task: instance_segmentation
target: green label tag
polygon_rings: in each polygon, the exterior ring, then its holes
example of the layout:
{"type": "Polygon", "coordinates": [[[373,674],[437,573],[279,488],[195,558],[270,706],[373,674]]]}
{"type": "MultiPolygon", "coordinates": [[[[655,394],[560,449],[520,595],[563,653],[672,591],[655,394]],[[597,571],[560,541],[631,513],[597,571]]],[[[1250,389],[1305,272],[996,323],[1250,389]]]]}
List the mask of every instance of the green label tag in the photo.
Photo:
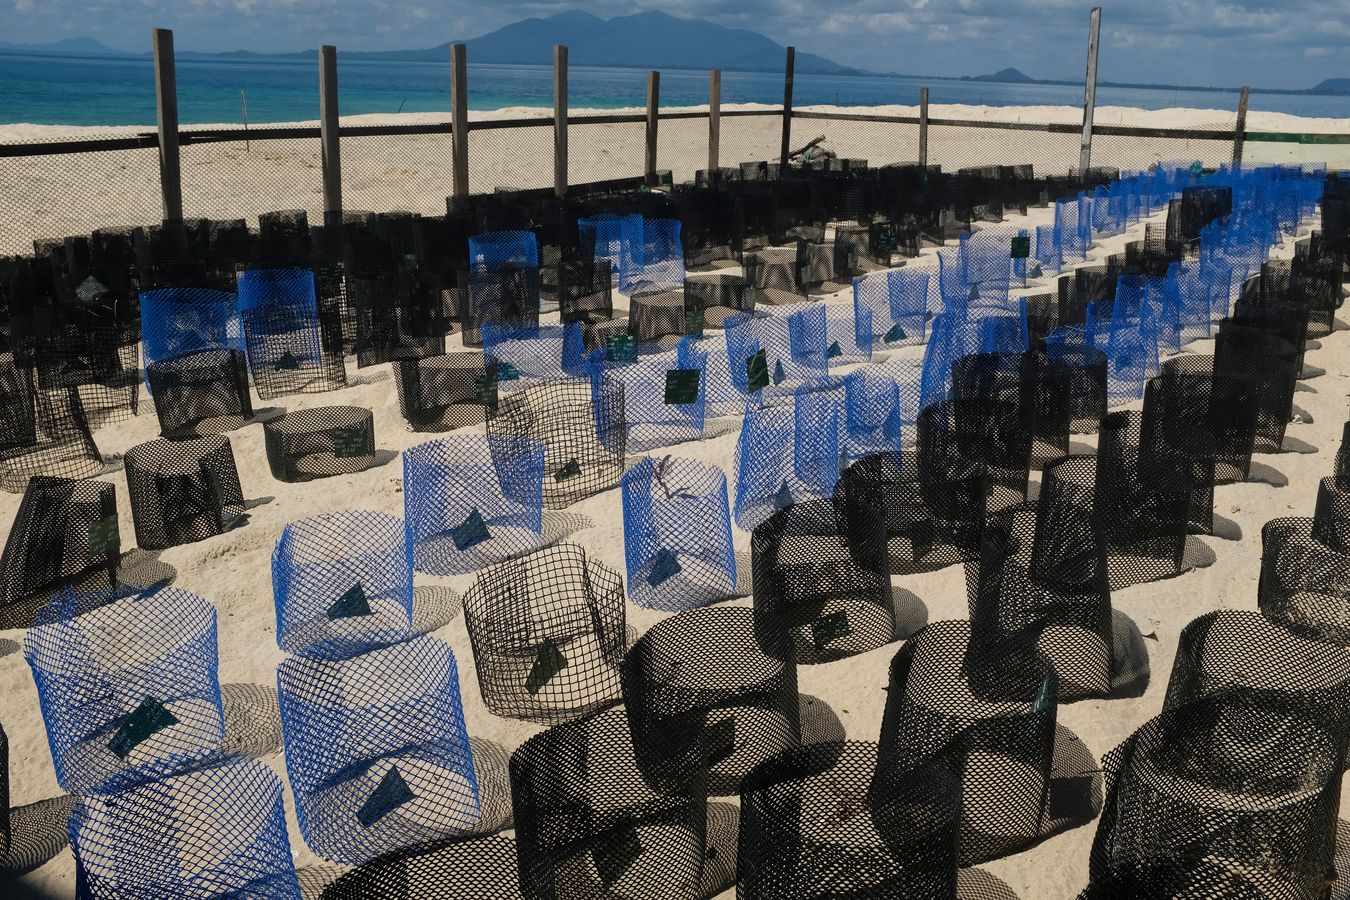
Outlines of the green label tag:
{"type": "Polygon", "coordinates": [[[703,310],[687,310],[685,316],[685,334],[692,335],[702,335],[705,325],[705,314],[703,310]]]}
{"type": "Polygon", "coordinates": [[[781,385],[786,378],[781,359],[775,361],[775,365],[773,375],[773,383],[776,385],[781,385]]]}
{"type": "Polygon", "coordinates": [[[765,351],[761,349],[746,360],[747,384],[747,393],[753,393],[768,386],[769,378],[765,351]]]}
{"type": "Polygon", "coordinates": [[[547,683],[567,666],[566,657],[551,639],[546,638],[539,650],[526,680],[526,689],[532,695],[537,694],[547,683]]]}
{"type": "Polygon", "coordinates": [[[877,245],[879,250],[884,254],[894,253],[898,248],[898,238],[896,229],[892,227],[891,228],[881,229],[877,235],[877,245]]]}
{"type": "Polygon", "coordinates": [[[560,482],[582,474],[582,470],[578,462],[575,458],[571,458],[565,465],[554,473],[554,480],[560,482]]]}
{"type": "Polygon", "coordinates": [[[781,510],[791,506],[796,502],[785,479],[780,488],[775,494],[773,500],[773,505],[775,510],[781,510]]]}
{"type": "Polygon", "coordinates": [[[1030,236],[1026,235],[1012,237],[1011,246],[1011,259],[1026,259],[1030,256],[1031,246],[1030,236]]]}
{"type": "Polygon", "coordinates": [[[297,370],[301,368],[301,359],[288,350],[276,360],[274,366],[276,370],[297,370]]]}
{"type": "Polygon", "coordinates": [[[734,716],[729,716],[705,728],[703,739],[703,757],[705,765],[709,767],[715,766],[732,755],[735,749],[736,728],[734,716]]]}
{"type": "Polygon", "coordinates": [[[643,852],[643,847],[634,828],[622,828],[621,830],[605,835],[598,839],[591,852],[597,871],[604,885],[608,888],[622,876],[643,852]]]}
{"type": "Polygon", "coordinates": [[[95,521],[89,527],[89,550],[91,554],[107,556],[116,555],[120,548],[120,536],[117,516],[108,516],[95,521]]]}
{"type": "Polygon", "coordinates": [[[612,362],[625,363],[634,361],[637,357],[637,351],[632,335],[625,333],[621,333],[608,336],[606,344],[606,359],[612,362]]]}
{"type": "Polygon", "coordinates": [[[108,743],[109,748],[115,755],[124,760],[134,748],[156,733],[177,724],[179,720],[171,713],[155,698],[147,697],[123,722],[108,743]]]}
{"type": "Polygon", "coordinates": [[[450,530],[451,536],[457,550],[462,552],[478,544],[490,539],[491,535],[486,523],[477,509],[473,508],[463,523],[450,530]]]}
{"type": "Polygon", "coordinates": [[[1037,696],[1032,705],[1030,712],[1034,714],[1040,713],[1050,706],[1051,698],[1051,678],[1047,677],[1043,682],[1037,696]]]}
{"type": "Polygon", "coordinates": [[[371,615],[372,611],[370,607],[362,585],[358,582],[341,595],[326,611],[327,617],[333,620],[371,615]]]}
{"type": "Polygon", "coordinates": [[[373,452],[370,443],[370,437],[364,428],[358,426],[350,428],[335,428],[330,431],[333,447],[333,455],[337,458],[355,458],[369,455],[373,452]]]}
{"type": "Polygon", "coordinates": [[[497,366],[497,381],[507,381],[516,380],[520,378],[519,370],[512,364],[508,362],[499,362],[497,366]]]}
{"type": "Polygon", "coordinates": [[[497,377],[484,376],[475,380],[474,401],[487,406],[497,406],[499,385],[497,377]]]}
{"type": "Polygon", "coordinates": [[[907,339],[907,333],[901,324],[896,324],[888,330],[884,337],[884,342],[889,343],[907,339]]]}
{"type": "Polygon", "coordinates": [[[675,575],[681,572],[682,568],[675,554],[666,548],[661,548],[655,556],[647,578],[649,585],[656,587],[675,575]]]}
{"type": "Polygon", "coordinates": [[[851,634],[851,630],[846,611],[841,610],[825,616],[812,623],[812,636],[817,647],[822,648],[833,641],[851,634]]]}
{"type": "Polygon", "coordinates": [[[837,341],[832,341],[827,350],[827,358],[835,358],[843,355],[841,347],[837,341]]]}
{"type": "Polygon", "coordinates": [[[1189,174],[1191,178],[1198,178],[1203,174],[1204,168],[1202,162],[1197,160],[1192,163],[1189,168],[1189,174]]]}
{"type": "Polygon", "coordinates": [[[665,403],[669,405],[683,405],[696,403],[698,399],[700,376],[700,371],[696,369],[675,369],[667,371],[664,396],[665,403]]]}
{"type": "Polygon", "coordinates": [[[357,811],[357,818],[362,826],[368,828],[392,811],[415,797],[396,767],[391,767],[376,788],[357,811]]]}

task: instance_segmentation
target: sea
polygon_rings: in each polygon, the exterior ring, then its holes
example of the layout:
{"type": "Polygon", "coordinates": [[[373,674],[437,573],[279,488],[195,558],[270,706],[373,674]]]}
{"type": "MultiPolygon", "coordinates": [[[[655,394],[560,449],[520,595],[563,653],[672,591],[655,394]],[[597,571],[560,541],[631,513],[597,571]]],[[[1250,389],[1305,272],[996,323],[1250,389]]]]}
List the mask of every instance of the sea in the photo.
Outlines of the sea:
{"type": "MultiPolygon", "coordinates": [[[[141,125],[154,123],[154,78],[149,56],[84,56],[0,51],[0,124],[24,123],[87,126],[141,125]]],[[[176,60],[180,116],[182,124],[241,123],[246,105],[249,124],[309,120],[318,118],[318,64],[313,58],[199,57],[183,54],[176,60]]],[[[830,104],[856,106],[892,104],[917,105],[920,86],[929,86],[931,104],[1082,106],[1084,88],[1074,85],[993,83],[958,79],[798,74],[794,86],[794,105],[830,104]]],[[[449,64],[339,57],[340,104],[342,115],[448,111],[449,107],[449,64]]],[[[469,65],[470,109],[487,110],[511,107],[552,107],[552,75],[550,66],[469,65]]],[[[646,71],[638,69],[573,67],[568,71],[571,108],[613,108],[645,106],[646,71]]],[[[1157,109],[1173,107],[1237,109],[1237,92],[1103,86],[1098,88],[1097,105],[1157,109]]],[[[1350,96],[1265,93],[1253,92],[1249,108],[1312,117],[1350,118],[1350,96]]],[[[721,102],[780,104],[784,98],[782,73],[723,72],[721,102]]],[[[669,70],[661,72],[661,106],[688,106],[708,103],[708,72],[669,70]]]]}

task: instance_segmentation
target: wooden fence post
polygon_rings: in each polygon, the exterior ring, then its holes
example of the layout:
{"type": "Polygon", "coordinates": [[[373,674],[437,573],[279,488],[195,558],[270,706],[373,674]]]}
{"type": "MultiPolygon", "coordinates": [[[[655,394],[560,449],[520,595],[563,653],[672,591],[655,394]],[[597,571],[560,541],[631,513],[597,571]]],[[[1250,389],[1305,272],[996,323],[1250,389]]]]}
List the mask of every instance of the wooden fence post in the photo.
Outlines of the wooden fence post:
{"type": "Polygon", "coordinates": [[[780,153],[780,167],[787,167],[789,159],[791,136],[791,129],[795,59],[795,48],[790,46],[786,48],[782,129],[780,153]]]}
{"type": "Polygon", "coordinates": [[[928,164],[928,130],[929,108],[929,91],[928,87],[921,87],[920,92],[919,129],[919,165],[926,168],[928,164]]]}
{"type": "Polygon", "coordinates": [[[1091,18],[1085,90],[1084,111],[1082,141],[1079,162],[1079,175],[1086,179],[1091,160],[1092,133],[1095,108],[1095,95],[1097,80],[1098,56],[1101,15],[1101,7],[1094,7],[1091,12],[1091,18]]]}
{"type": "Polygon", "coordinates": [[[1250,91],[1249,86],[1243,86],[1241,90],[1234,137],[1232,163],[1235,168],[1242,165],[1244,152],[1247,115],[1250,91]]]}
{"type": "Polygon", "coordinates": [[[720,168],[720,93],[721,73],[719,69],[713,69],[710,74],[709,115],[708,169],[710,181],[716,178],[715,172],[720,168]]]}
{"type": "Polygon", "coordinates": [[[343,210],[340,152],[339,102],[336,47],[324,44],[319,50],[319,58],[321,157],[325,225],[335,226],[340,224],[343,210]]]}
{"type": "Polygon", "coordinates": [[[652,186],[656,185],[657,149],[659,110],[660,72],[654,70],[649,72],[647,87],[645,171],[646,183],[652,186]]]}
{"type": "Polygon", "coordinates": [[[465,204],[469,196],[469,161],[468,157],[469,135],[467,69],[466,45],[459,43],[451,46],[452,135],[453,153],[452,167],[453,171],[453,198],[457,205],[465,204]]]}
{"type": "Polygon", "coordinates": [[[152,32],[153,58],[155,73],[160,173],[163,213],[165,222],[181,222],[183,218],[180,147],[173,34],[172,30],[155,28],[152,32]]]}
{"type": "Polygon", "coordinates": [[[554,107],[554,185],[555,195],[560,198],[567,194],[568,184],[568,47],[560,44],[554,47],[553,73],[554,107]]]}

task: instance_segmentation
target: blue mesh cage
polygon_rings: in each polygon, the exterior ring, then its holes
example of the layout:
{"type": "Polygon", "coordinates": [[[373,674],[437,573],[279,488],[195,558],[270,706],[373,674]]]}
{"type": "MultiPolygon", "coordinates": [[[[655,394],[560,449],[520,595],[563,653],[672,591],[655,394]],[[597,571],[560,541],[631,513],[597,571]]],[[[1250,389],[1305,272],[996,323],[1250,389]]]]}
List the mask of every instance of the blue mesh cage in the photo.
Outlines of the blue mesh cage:
{"type": "Polygon", "coordinates": [[[634,243],[631,239],[632,226],[629,224],[630,240],[630,264],[620,272],[620,290],[626,294],[677,289],[683,286],[686,274],[681,233],[683,227],[679,219],[640,219],[639,239],[634,243]]]}
{"type": "Polygon", "coordinates": [[[1057,274],[1063,269],[1064,263],[1062,252],[1055,229],[1053,225],[1036,226],[1034,234],[1034,258],[1044,274],[1057,274]]]}
{"type": "Polygon", "coordinates": [[[508,392],[541,380],[577,376],[586,369],[586,357],[582,329],[578,323],[540,326],[484,323],[482,330],[484,355],[497,359],[497,385],[500,390],[508,392]]]}
{"type": "Polygon", "coordinates": [[[733,382],[727,354],[727,344],[724,336],[705,338],[689,335],[681,340],[681,345],[689,348],[688,352],[698,352],[704,356],[704,396],[707,416],[712,417],[734,414],[739,415],[744,411],[746,396],[733,382]]]}
{"type": "Polygon", "coordinates": [[[968,305],[970,298],[970,290],[965,278],[965,272],[961,257],[960,247],[942,247],[937,252],[939,283],[939,294],[943,312],[964,310],[968,305]]]}
{"type": "Polygon", "coordinates": [[[78,795],[108,794],[173,773],[216,752],[224,736],[220,690],[217,675],[217,632],[215,608],[205,600],[174,587],[153,590],[122,590],[79,594],[68,588],[55,596],[24,635],[24,651],[37,687],[58,782],[67,790],[78,795]]]}
{"type": "Polygon", "coordinates": [[[518,435],[456,435],[419,444],[403,452],[405,521],[416,571],[439,575],[462,574],[533,550],[541,543],[545,445],[518,435]]]}
{"type": "MultiPolygon", "coordinates": [[[[788,329],[790,351],[793,361],[805,372],[804,377],[817,377],[828,373],[829,358],[828,320],[825,305],[817,303],[789,313],[786,317],[788,329]]],[[[777,310],[770,315],[782,314],[777,310]]]]}
{"type": "Polygon", "coordinates": [[[306,843],[318,856],[355,865],[386,852],[471,831],[480,820],[479,791],[462,709],[456,660],[449,644],[428,636],[420,637],[342,661],[289,658],[278,666],[277,679],[288,775],[295,798],[298,824],[306,843]]]}
{"type": "Polygon", "coordinates": [[[95,900],[125,900],[129,898],[245,898],[263,900],[302,900],[288,837],[281,780],[266,765],[255,760],[233,757],[213,766],[132,788],[109,799],[85,797],[75,803],[67,826],[78,869],[77,895],[95,900]]]}
{"type": "MultiPolygon", "coordinates": [[[[1139,274],[1121,275],[1118,281],[1112,316],[1113,320],[1120,317],[1149,322],[1160,352],[1167,354],[1180,353],[1180,320],[1174,307],[1166,303],[1165,282],[1163,278],[1139,274]]],[[[1150,369],[1150,377],[1159,373],[1150,369]]]]}
{"type": "Polygon", "coordinates": [[[284,269],[251,269],[238,273],[238,303],[245,335],[248,364],[260,397],[264,399],[291,393],[326,391],[344,386],[346,382],[338,337],[337,346],[326,352],[320,329],[314,274],[309,269],[288,268],[284,269]]]}
{"type": "Polygon", "coordinates": [[[233,350],[245,353],[244,333],[235,294],[202,288],[169,288],[144,291],[140,296],[143,365],[206,350],[233,350]]]}
{"type": "Polygon", "coordinates": [[[277,644],[289,654],[318,658],[346,658],[411,636],[413,585],[412,554],[403,522],[394,516],[363,510],[347,510],[312,517],[286,525],[272,556],[272,576],[277,622],[277,644]]]}
{"type": "Polygon", "coordinates": [[[691,342],[682,340],[675,351],[640,356],[630,362],[614,363],[607,360],[605,350],[592,351],[589,364],[594,401],[599,405],[615,394],[615,385],[622,385],[628,449],[642,451],[698,439],[703,434],[706,414],[706,380],[707,354],[691,342]]]}
{"type": "Polygon", "coordinates": [[[944,313],[933,320],[931,334],[924,358],[921,389],[921,406],[927,406],[949,397],[951,390],[951,369],[955,360],[977,353],[1020,353],[1028,348],[1028,331],[1025,306],[1020,304],[1017,310],[974,318],[954,313],[944,313]]]}
{"type": "Polygon", "coordinates": [[[914,267],[905,267],[861,276],[853,280],[855,342],[861,348],[866,346],[869,352],[925,342],[931,270],[914,267]]]}
{"type": "Polygon", "coordinates": [[[1155,326],[1145,309],[1140,316],[1121,315],[1117,320],[1113,313],[1113,301],[1088,304],[1087,322],[1083,329],[1085,345],[1094,347],[1105,353],[1107,358],[1107,407],[1115,407],[1140,399],[1147,379],[1159,370],[1158,346],[1155,326]]]}
{"type": "Polygon", "coordinates": [[[760,313],[743,313],[729,317],[724,325],[729,373],[733,384],[743,395],[758,395],[758,399],[768,401],[785,399],[805,380],[823,375],[827,372],[823,327],[816,333],[804,323],[799,327],[798,344],[805,351],[799,355],[793,344],[788,318],[760,313]]]}
{"type": "Polygon", "coordinates": [[[469,256],[471,268],[497,272],[505,267],[520,268],[537,268],[540,264],[537,238],[532,231],[497,231],[477,234],[469,238],[469,256]]]}
{"type": "Polygon", "coordinates": [[[605,259],[609,261],[612,275],[622,285],[641,264],[640,254],[643,237],[643,221],[640,215],[625,215],[602,214],[578,220],[579,239],[583,248],[592,248],[595,260],[605,259]]]}
{"type": "Polygon", "coordinates": [[[850,461],[876,453],[897,452],[902,448],[902,414],[899,386],[894,378],[874,367],[864,367],[845,377],[847,452],[850,461]]]}
{"type": "Polygon", "coordinates": [[[625,473],[622,482],[622,497],[628,597],[642,607],[675,612],[697,608],[734,594],[737,573],[732,541],[727,481],[721,469],[684,458],[667,456],[660,458],[643,458],[625,473]]]}
{"type": "Polygon", "coordinates": [[[1214,319],[1210,284],[1201,265],[1189,262],[1174,262],[1169,266],[1163,289],[1163,303],[1169,317],[1177,322],[1179,327],[1179,342],[1183,344],[1211,337],[1211,326],[1214,319]]]}
{"type": "Polygon", "coordinates": [[[792,407],[746,408],[736,452],[736,482],[734,516],[739,528],[749,531],[783,508],[805,499],[831,497],[838,479],[840,459],[840,431],[844,424],[842,379],[823,379],[831,389],[839,382],[838,389],[811,390],[815,385],[803,385],[795,395],[792,407]]]}
{"type": "Polygon", "coordinates": [[[1081,193],[1077,199],[1056,201],[1054,208],[1054,229],[1063,264],[1086,262],[1090,238],[1084,227],[1086,219],[1086,206],[1081,193]]]}

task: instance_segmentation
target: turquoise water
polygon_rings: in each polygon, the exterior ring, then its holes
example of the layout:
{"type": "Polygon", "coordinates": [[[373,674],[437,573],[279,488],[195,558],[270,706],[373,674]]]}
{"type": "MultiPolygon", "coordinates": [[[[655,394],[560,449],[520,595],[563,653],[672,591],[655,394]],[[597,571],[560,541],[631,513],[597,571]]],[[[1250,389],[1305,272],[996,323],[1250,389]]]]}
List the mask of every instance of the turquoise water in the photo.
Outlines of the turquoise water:
{"type": "MultiPolygon", "coordinates": [[[[150,57],[49,55],[0,52],[0,122],[101,126],[154,123],[154,85],[150,57]]],[[[250,123],[308,120],[318,116],[317,63],[311,59],[241,59],[181,56],[177,68],[181,121],[185,124],[241,122],[241,90],[246,93],[250,123]]],[[[831,103],[845,105],[916,104],[920,85],[929,85],[931,102],[994,105],[1082,105],[1082,87],[1069,85],[1015,85],[933,79],[798,75],[793,95],[796,105],[831,103]]],[[[339,76],[343,115],[449,110],[449,64],[340,59],[339,76]]],[[[552,78],[549,66],[470,65],[470,108],[493,109],[510,106],[552,106],[552,78]]],[[[646,71],[573,67],[569,73],[571,106],[609,108],[645,105],[646,71]]],[[[1100,88],[1097,103],[1154,109],[1177,106],[1235,110],[1237,94],[1202,91],[1100,88]]],[[[1251,108],[1320,117],[1350,117],[1350,97],[1255,93],[1251,108]]],[[[782,74],[723,72],[723,103],[753,102],[779,104],[782,100],[782,74]]],[[[663,71],[660,94],[663,106],[705,104],[708,96],[707,72],[663,71]]]]}

